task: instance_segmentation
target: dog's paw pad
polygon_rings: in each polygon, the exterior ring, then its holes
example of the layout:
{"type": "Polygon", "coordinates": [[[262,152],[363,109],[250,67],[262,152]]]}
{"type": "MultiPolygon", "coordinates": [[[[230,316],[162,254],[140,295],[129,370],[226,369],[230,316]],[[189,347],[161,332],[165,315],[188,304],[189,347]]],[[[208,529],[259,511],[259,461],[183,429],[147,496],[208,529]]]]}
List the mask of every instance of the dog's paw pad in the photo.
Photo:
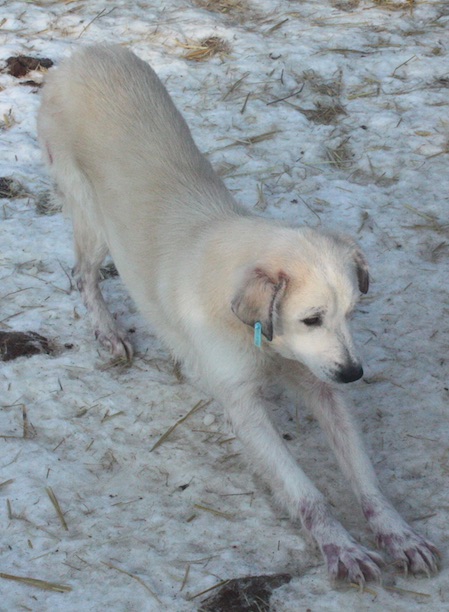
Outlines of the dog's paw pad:
{"type": "Polygon", "coordinates": [[[354,543],[354,545],[344,546],[333,544],[324,545],[322,549],[325,559],[330,577],[334,580],[348,580],[349,582],[359,584],[361,587],[367,581],[380,581],[381,574],[380,568],[384,563],[380,555],[354,543]]]}

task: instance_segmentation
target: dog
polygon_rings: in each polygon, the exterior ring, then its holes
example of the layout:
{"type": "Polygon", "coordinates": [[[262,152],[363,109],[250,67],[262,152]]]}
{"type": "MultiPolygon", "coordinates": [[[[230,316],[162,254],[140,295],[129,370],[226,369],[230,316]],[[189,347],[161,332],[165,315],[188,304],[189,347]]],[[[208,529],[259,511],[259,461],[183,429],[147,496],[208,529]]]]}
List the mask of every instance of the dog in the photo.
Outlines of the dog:
{"type": "Polygon", "coordinates": [[[193,141],[189,128],[153,69],[128,50],[109,44],[83,47],[46,76],[38,118],[38,132],[42,151],[57,191],[73,223],[76,264],[73,272],[98,339],[116,358],[132,359],[132,343],[108,310],[99,287],[99,267],[109,252],[135,303],[173,355],[199,384],[221,403],[256,472],[267,481],[276,498],[319,545],[331,579],[344,578],[359,584],[380,579],[382,556],[356,542],[332,514],[324,498],[296,462],[270,419],[270,404],[261,390],[270,376],[283,377],[298,390],[324,430],[342,470],[349,481],[379,546],[407,571],[429,573],[438,570],[438,548],[415,532],[384,497],[342,394],[340,385],[360,379],[364,373],[350,334],[349,318],[361,294],[368,292],[369,274],[365,256],[354,240],[342,235],[260,218],[238,205],[193,141]]]}

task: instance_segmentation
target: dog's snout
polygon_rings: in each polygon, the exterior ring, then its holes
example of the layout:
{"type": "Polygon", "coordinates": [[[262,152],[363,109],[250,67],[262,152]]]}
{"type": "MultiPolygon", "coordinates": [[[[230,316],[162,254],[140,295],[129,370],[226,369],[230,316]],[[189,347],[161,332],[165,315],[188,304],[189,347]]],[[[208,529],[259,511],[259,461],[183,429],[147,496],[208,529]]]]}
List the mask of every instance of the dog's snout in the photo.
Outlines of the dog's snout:
{"type": "Polygon", "coordinates": [[[360,379],[363,375],[363,369],[361,365],[357,363],[343,366],[336,370],[335,374],[335,378],[336,382],[343,383],[348,383],[353,382],[360,379]]]}

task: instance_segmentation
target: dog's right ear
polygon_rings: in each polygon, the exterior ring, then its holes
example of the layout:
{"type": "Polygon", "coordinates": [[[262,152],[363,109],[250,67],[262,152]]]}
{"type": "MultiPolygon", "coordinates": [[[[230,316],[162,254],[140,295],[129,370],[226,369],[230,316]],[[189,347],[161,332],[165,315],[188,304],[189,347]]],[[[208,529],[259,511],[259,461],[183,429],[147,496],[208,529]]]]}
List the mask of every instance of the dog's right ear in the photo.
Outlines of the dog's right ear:
{"type": "Polygon", "coordinates": [[[270,341],[273,339],[273,317],[278,310],[288,284],[288,277],[284,272],[280,271],[275,279],[261,268],[255,268],[244,278],[232,301],[231,306],[233,313],[244,323],[254,328],[255,323],[260,322],[262,334],[270,341]]]}

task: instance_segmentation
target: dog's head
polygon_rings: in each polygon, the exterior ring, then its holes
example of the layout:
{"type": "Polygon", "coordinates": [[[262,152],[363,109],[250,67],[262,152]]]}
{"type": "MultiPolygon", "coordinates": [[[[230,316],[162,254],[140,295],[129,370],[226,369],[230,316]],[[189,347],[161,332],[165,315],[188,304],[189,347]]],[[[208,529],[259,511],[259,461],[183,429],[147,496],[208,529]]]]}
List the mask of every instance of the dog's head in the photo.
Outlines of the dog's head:
{"type": "Polygon", "coordinates": [[[267,255],[254,265],[244,270],[232,302],[232,311],[244,323],[252,327],[260,321],[263,336],[271,343],[270,347],[283,357],[304,363],[320,380],[344,383],[355,381],[363,376],[363,370],[355,351],[349,326],[350,317],[361,293],[368,293],[369,277],[366,261],[358,245],[350,238],[308,230],[298,231],[298,242],[287,254],[271,253],[267,246],[267,255]]]}

